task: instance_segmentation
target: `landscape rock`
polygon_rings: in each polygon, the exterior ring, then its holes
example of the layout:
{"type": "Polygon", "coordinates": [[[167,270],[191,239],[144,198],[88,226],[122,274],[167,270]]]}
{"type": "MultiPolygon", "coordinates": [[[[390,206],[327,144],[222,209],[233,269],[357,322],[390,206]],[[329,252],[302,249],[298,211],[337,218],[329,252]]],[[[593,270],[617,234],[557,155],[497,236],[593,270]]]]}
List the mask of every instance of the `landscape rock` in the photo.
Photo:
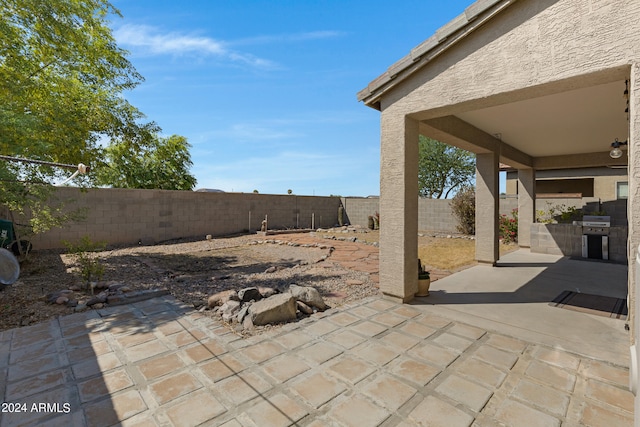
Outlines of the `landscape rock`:
{"type": "Polygon", "coordinates": [[[247,288],[241,289],[238,293],[239,300],[243,302],[256,301],[260,301],[263,297],[259,291],[258,288],[254,287],[249,287],[247,288]]]}
{"type": "Polygon", "coordinates": [[[296,320],[296,300],[293,295],[286,293],[281,294],[277,294],[265,299],[263,299],[251,305],[249,312],[253,325],[260,326],[266,325],[272,323],[282,323],[296,320]]]}
{"type": "Polygon", "coordinates": [[[46,301],[51,304],[63,304],[73,297],[74,292],[71,290],[59,290],[61,291],[52,292],[46,295],[45,298],[46,301]],[[66,298],[66,300],[63,299],[66,298]]]}
{"type": "Polygon", "coordinates": [[[240,302],[230,300],[223,304],[220,308],[220,312],[223,320],[227,322],[231,322],[233,318],[240,310],[240,302]]]}
{"type": "Polygon", "coordinates": [[[294,296],[297,300],[301,301],[306,304],[319,310],[323,311],[329,308],[324,301],[321,296],[317,289],[310,287],[305,287],[291,284],[289,288],[289,293],[294,296]]]}
{"type": "Polygon", "coordinates": [[[244,330],[250,331],[254,329],[254,325],[252,320],[252,316],[248,315],[249,316],[245,316],[243,320],[242,326],[244,330]]]}
{"type": "Polygon", "coordinates": [[[125,284],[117,281],[100,281],[96,282],[91,282],[94,284],[94,288],[97,289],[105,289],[114,290],[114,291],[124,286],[125,286],[125,284]]]}
{"type": "Polygon", "coordinates": [[[114,292],[125,287],[126,287],[126,285],[122,283],[116,283],[118,282],[108,285],[107,289],[109,289],[109,291],[114,292]]]}
{"type": "Polygon", "coordinates": [[[237,314],[237,322],[241,324],[242,324],[244,319],[249,313],[249,309],[251,305],[252,304],[243,304],[242,307],[237,314]]]}
{"type": "Polygon", "coordinates": [[[74,307],[73,311],[77,313],[77,312],[81,312],[86,311],[88,307],[87,308],[86,304],[78,304],[74,307]]]}
{"type": "Polygon", "coordinates": [[[265,271],[265,273],[275,273],[277,271],[277,267],[276,266],[272,266],[268,268],[265,271]]]}
{"type": "Polygon", "coordinates": [[[107,293],[103,292],[101,292],[101,293],[93,297],[86,302],[86,305],[91,307],[97,304],[104,304],[107,300],[107,293]]]}
{"type": "Polygon", "coordinates": [[[268,298],[280,292],[276,289],[271,287],[259,287],[258,289],[263,298],[268,298]]]}
{"type": "Polygon", "coordinates": [[[313,309],[301,301],[296,301],[297,308],[303,313],[309,315],[313,314],[313,309]]]}
{"type": "Polygon", "coordinates": [[[237,292],[234,290],[225,290],[212,295],[208,299],[207,304],[209,308],[213,308],[224,304],[228,301],[233,300],[239,300],[237,292]]]}

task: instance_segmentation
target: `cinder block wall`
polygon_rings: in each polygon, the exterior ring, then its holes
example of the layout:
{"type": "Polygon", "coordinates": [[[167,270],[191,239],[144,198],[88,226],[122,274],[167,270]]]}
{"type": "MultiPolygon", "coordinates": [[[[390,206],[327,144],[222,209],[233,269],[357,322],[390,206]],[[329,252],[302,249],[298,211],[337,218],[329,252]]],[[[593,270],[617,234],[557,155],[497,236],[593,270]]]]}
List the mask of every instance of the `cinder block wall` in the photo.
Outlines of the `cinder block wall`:
{"type": "Polygon", "coordinates": [[[369,198],[347,197],[343,197],[342,202],[345,212],[345,223],[366,227],[368,223],[368,216],[374,215],[377,212],[379,212],[379,198],[375,197],[369,198]]]}
{"type": "Polygon", "coordinates": [[[418,216],[418,229],[422,230],[452,233],[457,232],[457,228],[458,220],[453,214],[450,204],[450,200],[442,199],[432,199],[420,198],[418,204],[419,215],[418,216]]]}
{"type": "Polygon", "coordinates": [[[86,219],[78,223],[72,223],[31,238],[36,250],[63,247],[62,241],[76,241],[87,234],[93,241],[105,241],[111,244],[134,244],[140,242],[158,242],[176,238],[211,235],[220,236],[251,230],[259,230],[263,219],[267,214],[269,229],[300,228],[310,228],[314,216],[314,227],[330,227],[336,223],[340,198],[286,195],[267,195],[247,193],[216,193],[158,190],[116,189],[91,189],[84,191],[74,188],[59,188],[54,197],[67,203],[70,209],[86,209],[86,219]]]}
{"type": "MultiPolygon", "coordinates": [[[[543,253],[576,257],[582,257],[582,240],[583,230],[581,226],[575,226],[571,224],[545,224],[537,223],[532,225],[531,232],[531,251],[537,253],[543,253]]],[[[609,255],[609,259],[616,262],[627,263],[627,242],[628,228],[623,226],[616,226],[610,228],[608,243],[609,255]]]]}
{"type": "MultiPolygon", "coordinates": [[[[87,211],[86,220],[79,223],[67,224],[63,227],[30,238],[36,249],[62,248],[64,241],[76,241],[86,235],[95,241],[105,241],[111,244],[135,244],[139,242],[159,242],[176,238],[211,235],[218,236],[260,229],[261,222],[267,214],[270,229],[333,227],[337,222],[338,207],[343,203],[346,222],[366,227],[369,215],[379,212],[379,198],[299,196],[293,195],[271,195],[247,193],[216,193],[158,190],[114,189],[91,189],[84,191],[74,188],[58,188],[54,197],[64,202],[72,209],[81,208],[87,211]]],[[[450,209],[450,200],[432,199],[419,199],[419,230],[456,233],[457,220],[450,209]]],[[[602,208],[612,215],[612,225],[626,226],[626,200],[602,204],[602,208]]],[[[580,207],[584,204],[590,206],[588,199],[549,199],[552,205],[562,204],[580,207]]],[[[508,215],[517,205],[517,198],[500,199],[500,212],[508,215]]],[[[536,204],[538,209],[546,209],[547,199],[539,199],[536,204]]],[[[626,256],[626,248],[611,249],[626,256]]]]}
{"type": "MultiPolygon", "coordinates": [[[[419,215],[418,216],[418,226],[419,230],[437,231],[441,232],[452,233],[456,232],[457,219],[453,216],[450,206],[450,200],[440,199],[430,199],[420,198],[418,204],[419,215]]],[[[350,224],[366,227],[368,223],[368,216],[372,215],[379,211],[379,198],[364,198],[348,197],[342,199],[343,206],[345,207],[346,219],[350,224]]],[[[384,218],[380,218],[381,223],[384,222],[384,218]]]]}

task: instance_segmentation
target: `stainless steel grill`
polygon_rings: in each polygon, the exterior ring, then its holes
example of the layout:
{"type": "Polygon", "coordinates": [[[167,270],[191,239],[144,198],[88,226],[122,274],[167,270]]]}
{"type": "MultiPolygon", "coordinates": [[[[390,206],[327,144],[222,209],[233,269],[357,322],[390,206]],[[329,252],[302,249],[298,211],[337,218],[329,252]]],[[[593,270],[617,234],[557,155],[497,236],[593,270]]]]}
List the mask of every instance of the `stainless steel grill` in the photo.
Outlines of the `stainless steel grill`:
{"type": "Polygon", "coordinates": [[[584,258],[588,258],[608,260],[608,240],[611,223],[611,219],[610,216],[590,216],[584,215],[582,223],[582,255],[584,258]]]}

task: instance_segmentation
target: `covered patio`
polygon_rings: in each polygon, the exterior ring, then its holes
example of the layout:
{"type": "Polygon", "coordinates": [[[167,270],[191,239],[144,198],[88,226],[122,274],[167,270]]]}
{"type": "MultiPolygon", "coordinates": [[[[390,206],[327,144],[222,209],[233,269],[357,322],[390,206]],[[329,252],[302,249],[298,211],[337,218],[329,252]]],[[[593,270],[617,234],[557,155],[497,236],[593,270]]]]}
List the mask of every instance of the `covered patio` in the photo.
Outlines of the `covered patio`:
{"type": "MultiPolygon", "coordinates": [[[[532,279],[522,288],[517,285],[518,276],[526,276],[528,267],[512,266],[519,271],[509,281],[491,280],[498,271],[503,276],[506,268],[500,267],[498,226],[499,208],[499,166],[502,162],[518,169],[519,245],[526,249],[531,244],[530,229],[535,220],[535,184],[536,170],[593,167],[627,167],[629,179],[628,214],[628,273],[618,278],[604,276],[594,293],[611,292],[611,283],[622,293],[628,285],[631,334],[631,378],[637,379],[635,343],[638,335],[635,261],[640,241],[639,187],[640,165],[638,128],[640,124],[640,4],[616,0],[589,2],[577,0],[479,0],[392,66],[358,94],[359,100],[381,112],[381,183],[380,214],[384,219],[380,240],[380,286],[383,294],[396,301],[411,302],[417,290],[417,199],[418,135],[422,134],[476,153],[476,258],[486,269],[475,269],[467,284],[476,288],[461,291],[467,304],[459,313],[519,328],[519,312],[510,315],[490,309],[480,314],[482,304],[473,304],[472,299],[501,296],[515,285],[519,290],[510,295],[533,294],[544,291],[547,281],[532,279]],[[615,140],[622,142],[623,155],[615,160],[609,153],[615,140]]],[[[569,269],[554,278],[580,289],[571,279],[573,268],[599,274],[609,268],[601,265],[555,263],[544,271],[556,271],[561,264],[569,269]]],[[[453,309],[455,293],[448,290],[429,301],[438,302],[432,309],[453,309]]],[[[552,337],[555,330],[565,326],[540,311],[540,324],[549,324],[540,336],[552,337]]],[[[630,351],[617,345],[608,348],[617,359],[624,360],[630,351]]],[[[575,351],[579,352],[582,338],[577,339],[575,351]]],[[[589,329],[576,323],[577,330],[589,329]]],[[[640,403],[636,398],[636,414],[640,403]]]]}
{"type": "Polygon", "coordinates": [[[414,298],[412,305],[429,305],[428,312],[531,341],[622,366],[629,366],[629,333],[625,328],[626,316],[609,315],[606,311],[589,310],[590,304],[574,307],[552,304],[554,300],[565,291],[573,291],[583,295],[595,294],[625,300],[627,293],[627,269],[625,265],[581,260],[555,255],[530,253],[529,249],[522,249],[505,255],[494,268],[489,269],[483,266],[475,266],[432,283],[429,297],[414,298]]]}

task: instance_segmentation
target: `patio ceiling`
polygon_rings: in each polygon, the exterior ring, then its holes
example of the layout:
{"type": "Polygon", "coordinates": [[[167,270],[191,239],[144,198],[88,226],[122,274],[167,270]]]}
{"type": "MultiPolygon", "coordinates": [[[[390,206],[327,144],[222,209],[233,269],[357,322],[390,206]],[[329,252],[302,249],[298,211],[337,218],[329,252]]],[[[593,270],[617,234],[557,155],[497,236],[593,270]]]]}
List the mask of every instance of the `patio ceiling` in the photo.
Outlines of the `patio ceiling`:
{"type": "Polygon", "coordinates": [[[457,147],[477,153],[499,152],[501,162],[515,168],[556,169],[595,167],[623,167],[627,165],[627,155],[615,160],[610,157],[611,144],[616,138],[623,143],[628,137],[627,98],[625,94],[626,84],[620,70],[595,76],[595,83],[588,84],[589,78],[579,78],[562,82],[556,87],[547,87],[524,90],[520,93],[497,94],[492,97],[450,106],[443,116],[434,111],[427,111],[414,114],[421,124],[420,133],[457,147]],[[617,74],[617,78],[611,80],[611,74],[617,74]]]}
{"type": "Polygon", "coordinates": [[[625,80],[563,92],[456,114],[458,118],[489,134],[494,136],[514,148],[532,157],[544,157],[594,153],[609,151],[611,143],[617,138],[621,141],[627,141],[628,125],[626,109],[625,80]]]}

